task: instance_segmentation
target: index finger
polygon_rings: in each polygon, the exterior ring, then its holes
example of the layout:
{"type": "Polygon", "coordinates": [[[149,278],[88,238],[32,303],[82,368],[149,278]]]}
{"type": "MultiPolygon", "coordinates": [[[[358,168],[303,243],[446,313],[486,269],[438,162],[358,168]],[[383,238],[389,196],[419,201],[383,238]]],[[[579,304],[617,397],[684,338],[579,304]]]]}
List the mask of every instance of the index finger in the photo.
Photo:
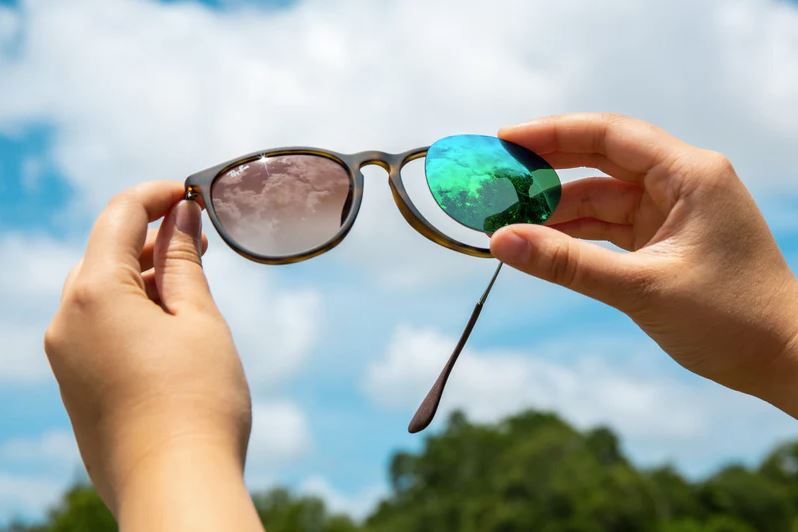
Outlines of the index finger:
{"type": "Polygon", "coordinates": [[[141,269],[139,260],[145,241],[148,223],[163,217],[173,205],[183,197],[184,191],[182,183],[170,181],[153,181],[136,186],[114,197],[96,221],[91,232],[84,259],[82,271],[112,271],[124,268],[140,273],[141,269]]]}
{"type": "Polygon", "coordinates": [[[519,144],[541,155],[554,166],[565,167],[588,166],[603,169],[608,168],[614,177],[640,182],[647,172],[668,159],[670,155],[682,142],[658,127],[644,121],[612,113],[575,113],[543,118],[527,123],[501,129],[499,135],[502,139],[519,144]]]}

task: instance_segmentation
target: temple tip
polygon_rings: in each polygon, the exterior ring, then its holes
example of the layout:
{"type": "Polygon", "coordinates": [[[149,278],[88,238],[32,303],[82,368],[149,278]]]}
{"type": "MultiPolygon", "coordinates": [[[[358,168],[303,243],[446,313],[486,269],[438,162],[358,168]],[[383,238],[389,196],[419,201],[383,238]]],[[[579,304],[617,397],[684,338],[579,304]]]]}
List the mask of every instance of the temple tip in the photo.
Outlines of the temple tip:
{"type": "Polygon", "coordinates": [[[430,424],[432,417],[428,415],[423,415],[421,407],[419,409],[411,420],[408,426],[408,432],[412,434],[418,433],[426,428],[430,424]]]}

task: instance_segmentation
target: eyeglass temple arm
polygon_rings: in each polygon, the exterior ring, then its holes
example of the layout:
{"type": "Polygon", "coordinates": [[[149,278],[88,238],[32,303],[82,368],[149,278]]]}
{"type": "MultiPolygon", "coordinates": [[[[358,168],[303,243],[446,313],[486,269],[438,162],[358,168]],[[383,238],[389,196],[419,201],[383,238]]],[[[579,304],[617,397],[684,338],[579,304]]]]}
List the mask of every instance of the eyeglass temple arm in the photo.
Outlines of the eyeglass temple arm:
{"type": "Polygon", "coordinates": [[[476,304],[459,340],[446,364],[435,382],[423,400],[409,424],[408,429],[409,433],[416,433],[421,431],[429,425],[434,417],[442,397],[443,391],[452,370],[477,321],[486,300],[494,284],[503,264],[500,261],[486,289],[476,304]]]}

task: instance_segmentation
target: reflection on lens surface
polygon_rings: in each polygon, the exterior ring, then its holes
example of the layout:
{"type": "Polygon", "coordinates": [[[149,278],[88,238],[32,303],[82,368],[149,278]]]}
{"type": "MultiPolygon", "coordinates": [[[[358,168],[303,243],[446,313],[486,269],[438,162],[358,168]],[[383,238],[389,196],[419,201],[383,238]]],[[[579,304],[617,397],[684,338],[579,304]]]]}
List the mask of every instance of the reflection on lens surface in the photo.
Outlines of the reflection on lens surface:
{"type": "Polygon", "coordinates": [[[432,195],[426,179],[423,159],[416,159],[406,164],[401,170],[402,182],[411,202],[428,223],[443,234],[460,243],[485,249],[489,249],[489,239],[484,232],[475,230],[460,223],[445,213],[432,195]]]}
{"type": "Polygon", "coordinates": [[[242,247],[255,254],[273,257],[280,257],[306,252],[331,240],[339,230],[349,210],[347,199],[352,188],[348,171],[334,160],[321,156],[300,154],[263,157],[243,163],[225,172],[214,181],[211,192],[213,206],[224,230],[242,247]]]}
{"type": "Polygon", "coordinates": [[[439,140],[430,147],[426,157],[425,169],[428,184],[433,196],[444,212],[459,223],[476,230],[491,233],[504,226],[515,223],[542,223],[550,216],[559,202],[561,189],[558,176],[548,163],[536,154],[518,145],[493,137],[477,135],[458,135],[439,140]]]}

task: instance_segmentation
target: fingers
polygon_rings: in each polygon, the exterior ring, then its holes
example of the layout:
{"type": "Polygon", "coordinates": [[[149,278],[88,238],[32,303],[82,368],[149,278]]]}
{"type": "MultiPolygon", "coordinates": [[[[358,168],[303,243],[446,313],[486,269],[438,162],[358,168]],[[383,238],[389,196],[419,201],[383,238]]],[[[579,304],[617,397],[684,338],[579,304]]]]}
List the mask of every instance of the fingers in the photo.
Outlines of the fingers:
{"type": "Polygon", "coordinates": [[[140,261],[147,232],[147,224],[163,216],[183,195],[183,187],[179,182],[159,181],[139,185],[115,197],[100,215],[91,232],[82,271],[88,271],[94,274],[102,272],[126,271],[138,275],[141,271],[140,261]]]}
{"type": "Polygon", "coordinates": [[[635,172],[628,170],[613,162],[608,160],[606,156],[598,154],[589,154],[556,152],[545,155],[545,159],[553,168],[557,169],[580,168],[584,167],[597,169],[616,179],[637,183],[642,181],[644,174],[640,172],[635,172]]]}
{"type": "Polygon", "coordinates": [[[641,186],[606,177],[592,177],[569,182],[563,184],[560,201],[550,218],[545,223],[549,226],[584,218],[591,218],[615,224],[633,224],[636,212],[642,199],[643,190],[641,186]]]}
{"type": "Polygon", "coordinates": [[[188,307],[199,309],[215,308],[201,263],[200,253],[202,248],[201,237],[201,208],[195,201],[181,200],[170,212],[161,226],[155,244],[153,255],[156,285],[161,304],[169,313],[176,314],[188,307]]]}
{"type": "Polygon", "coordinates": [[[548,225],[550,227],[575,238],[606,241],[610,242],[623,249],[630,251],[635,250],[634,233],[632,226],[628,225],[611,223],[604,221],[591,218],[583,218],[555,225],[548,225]]]}
{"type": "Polygon", "coordinates": [[[682,144],[679,140],[660,129],[643,121],[615,114],[599,113],[577,113],[544,118],[527,123],[501,129],[498,135],[503,139],[522,145],[541,155],[552,164],[550,159],[570,167],[577,166],[597,166],[606,162],[613,176],[623,179],[639,181],[646,172],[668,159],[671,151],[682,144]]]}
{"type": "Polygon", "coordinates": [[[622,310],[632,308],[637,302],[646,270],[645,259],[634,254],[623,254],[606,249],[591,243],[582,241],[549,227],[523,224],[505,227],[496,232],[491,239],[491,251],[496,258],[526,273],[566,287],[616,307],[622,310]]]}
{"type": "MultiPolygon", "coordinates": [[[[146,272],[153,267],[153,253],[156,239],[158,233],[158,229],[150,229],[147,233],[141,255],[139,259],[141,272],[146,272]]],[[[207,237],[203,232],[202,237],[202,243],[201,254],[204,255],[208,247],[208,241],[207,237]]]]}
{"type": "Polygon", "coordinates": [[[155,277],[155,273],[154,268],[146,271],[142,273],[142,278],[144,285],[144,289],[147,296],[151,301],[159,305],[161,305],[160,295],[159,295],[156,281],[155,277]]]}

